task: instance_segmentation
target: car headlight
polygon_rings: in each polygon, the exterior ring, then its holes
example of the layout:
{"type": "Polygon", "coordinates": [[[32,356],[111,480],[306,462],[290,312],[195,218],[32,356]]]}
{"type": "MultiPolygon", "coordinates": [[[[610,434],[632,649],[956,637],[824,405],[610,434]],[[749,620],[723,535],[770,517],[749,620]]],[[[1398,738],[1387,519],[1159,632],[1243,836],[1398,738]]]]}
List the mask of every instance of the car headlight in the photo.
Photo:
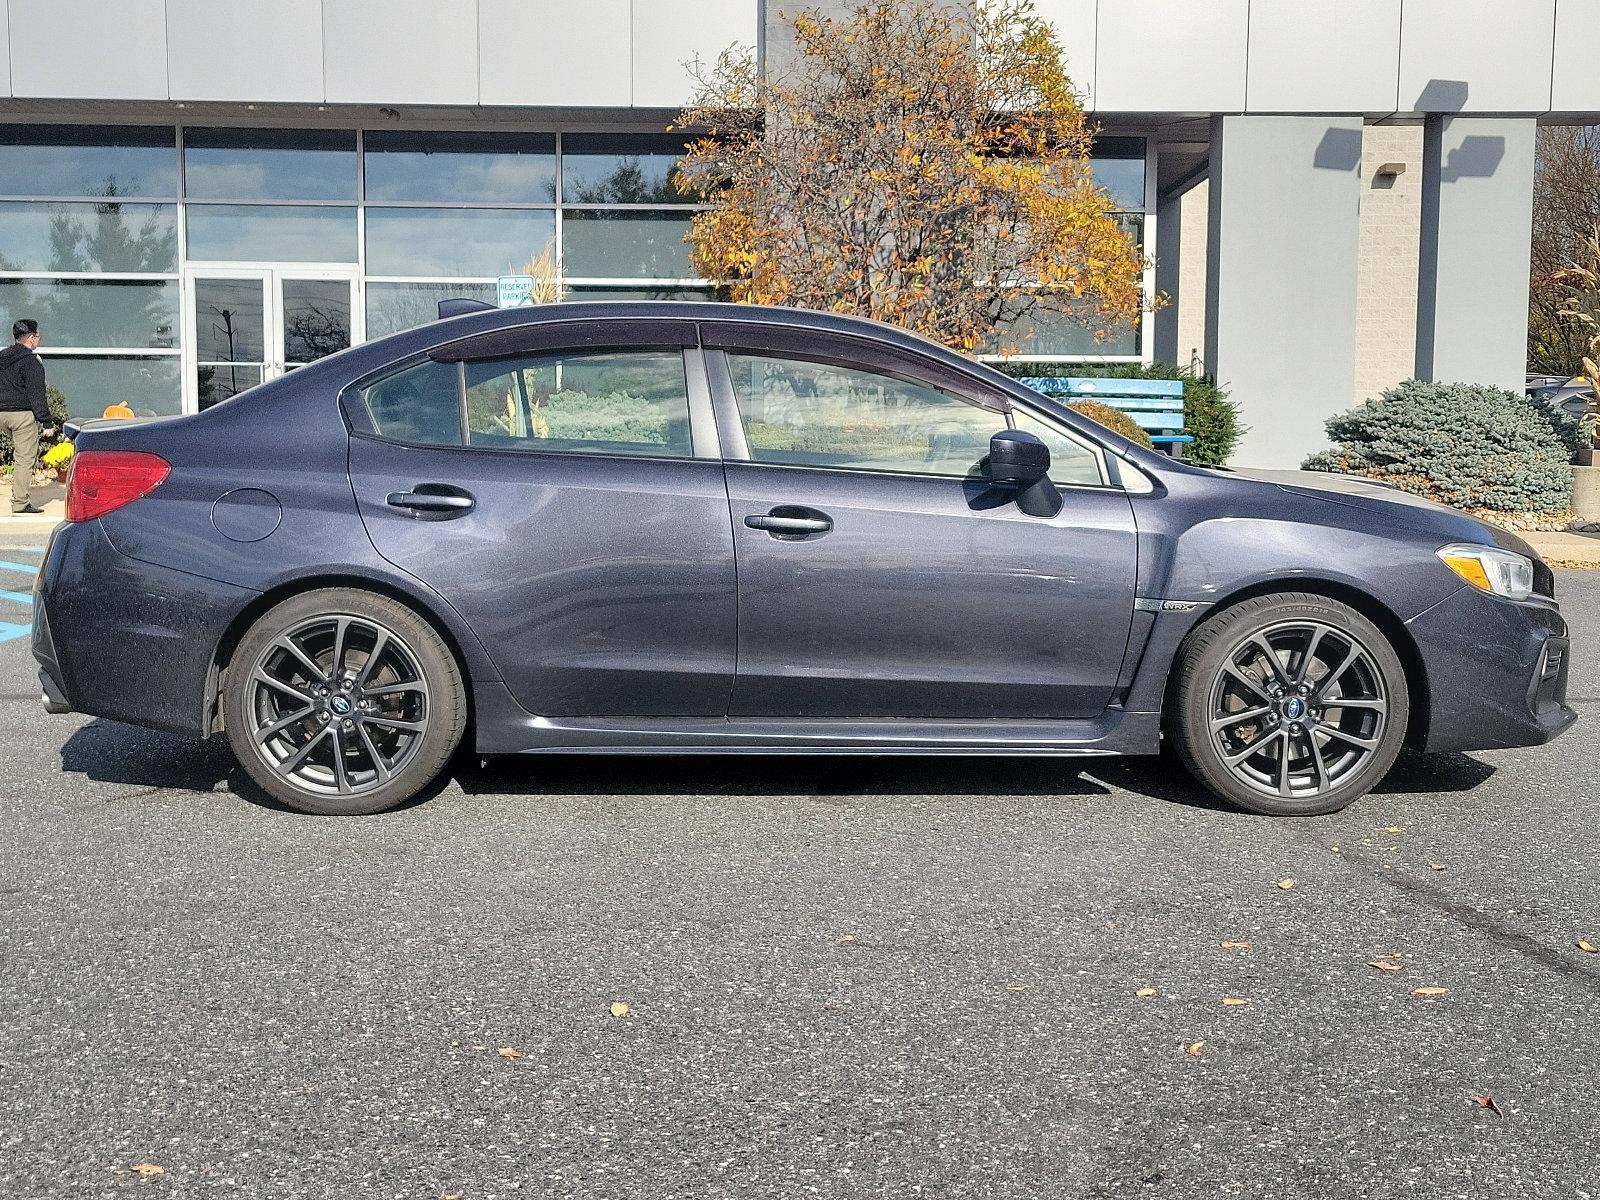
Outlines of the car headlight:
{"type": "Polygon", "coordinates": [[[1534,570],[1532,561],[1523,555],[1497,547],[1468,544],[1451,544],[1435,552],[1441,561],[1465,581],[1482,590],[1513,600],[1525,600],[1533,594],[1534,570]]]}

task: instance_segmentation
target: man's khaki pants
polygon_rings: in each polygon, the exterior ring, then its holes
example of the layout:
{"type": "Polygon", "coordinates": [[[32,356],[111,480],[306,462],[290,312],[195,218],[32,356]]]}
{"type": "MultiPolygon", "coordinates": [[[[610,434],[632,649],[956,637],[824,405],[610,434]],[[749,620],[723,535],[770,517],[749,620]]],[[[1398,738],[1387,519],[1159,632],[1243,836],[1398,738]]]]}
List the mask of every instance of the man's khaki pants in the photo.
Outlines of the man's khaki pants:
{"type": "Polygon", "coordinates": [[[11,507],[13,512],[20,511],[29,504],[31,479],[36,465],[41,428],[32,411],[24,412],[0,412],[0,429],[9,431],[12,443],[13,474],[11,507]]]}

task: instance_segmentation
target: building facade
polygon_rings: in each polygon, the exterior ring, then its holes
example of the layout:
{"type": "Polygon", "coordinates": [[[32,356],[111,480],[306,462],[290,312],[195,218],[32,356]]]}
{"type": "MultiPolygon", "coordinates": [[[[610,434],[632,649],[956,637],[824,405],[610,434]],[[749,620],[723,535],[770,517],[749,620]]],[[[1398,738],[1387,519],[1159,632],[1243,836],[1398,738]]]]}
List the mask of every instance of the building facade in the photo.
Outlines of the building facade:
{"type": "MultiPolygon", "coordinates": [[[[564,297],[705,297],[716,288],[694,276],[682,237],[693,209],[671,184],[680,142],[667,125],[694,88],[693,70],[733,43],[757,46],[768,69],[781,70],[788,39],[777,0],[0,0],[0,315],[41,320],[50,378],[79,415],[122,401],[143,413],[191,412],[340,347],[430,320],[440,297],[493,297],[495,279],[549,254],[564,297]]],[[[1324,417],[1410,374],[1520,386],[1523,370],[1534,129],[1538,121],[1600,121],[1600,78],[1584,71],[1583,50],[1600,30],[1598,0],[1057,0],[1037,0],[1060,34],[1071,73],[1101,127],[1095,170],[1153,257],[1146,287],[1168,305],[1108,344],[1061,323],[1038,329],[1025,345],[1028,358],[1200,361],[1230,387],[1252,429],[1235,460],[1244,465],[1288,466],[1319,445],[1324,417]]]]}

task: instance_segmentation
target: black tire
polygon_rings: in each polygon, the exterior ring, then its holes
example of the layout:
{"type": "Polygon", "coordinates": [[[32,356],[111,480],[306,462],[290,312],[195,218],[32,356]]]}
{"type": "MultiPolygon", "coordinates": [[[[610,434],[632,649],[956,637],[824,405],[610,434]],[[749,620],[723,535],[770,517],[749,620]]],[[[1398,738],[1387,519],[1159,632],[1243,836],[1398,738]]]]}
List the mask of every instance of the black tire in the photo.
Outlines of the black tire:
{"type": "Polygon", "coordinates": [[[1315,815],[1339,811],[1375,787],[1390,770],[1402,746],[1410,716],[1405,669],[1390,642],[1376,625],[1350,606],[1324,596],[1293,591],[1249,599],[1212,616],[1191,632],[1182,649],[1170,693],[1165,731],[1186,768],[1210,791],[1239,808],[1268,816],[1315,815]]]}
{"type": "Polygon", "coordinates": [[[317,815],[368,815],[397,807],[420,794],[440,777],[463,737],[468,706],[461,672],[450,650],[430,624],[400,602],[359,589],[335,588],[304,593],[275,606],[256,621],[236,648],[222,682],[224,727],[235,756],[250,778],[272,798],[296,810],[317,815]]]}

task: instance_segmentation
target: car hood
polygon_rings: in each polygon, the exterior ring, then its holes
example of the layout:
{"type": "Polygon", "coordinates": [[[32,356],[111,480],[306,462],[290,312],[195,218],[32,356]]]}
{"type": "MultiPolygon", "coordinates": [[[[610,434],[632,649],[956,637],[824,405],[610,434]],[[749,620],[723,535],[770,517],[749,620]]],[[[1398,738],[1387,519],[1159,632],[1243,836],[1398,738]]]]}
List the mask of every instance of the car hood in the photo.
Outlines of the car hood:
{"type": "Polygon", "coordinates": [[[1538,553],[1518,536],[1447,506],[1365,477],[1311,471],[1250,469],[1230,472],[1240,477],[1273,484],[1292,494],[1357,508],[1414,530],[1438,536],[1441,540],[1497,545],[1537,560],[1538,553]]]}

